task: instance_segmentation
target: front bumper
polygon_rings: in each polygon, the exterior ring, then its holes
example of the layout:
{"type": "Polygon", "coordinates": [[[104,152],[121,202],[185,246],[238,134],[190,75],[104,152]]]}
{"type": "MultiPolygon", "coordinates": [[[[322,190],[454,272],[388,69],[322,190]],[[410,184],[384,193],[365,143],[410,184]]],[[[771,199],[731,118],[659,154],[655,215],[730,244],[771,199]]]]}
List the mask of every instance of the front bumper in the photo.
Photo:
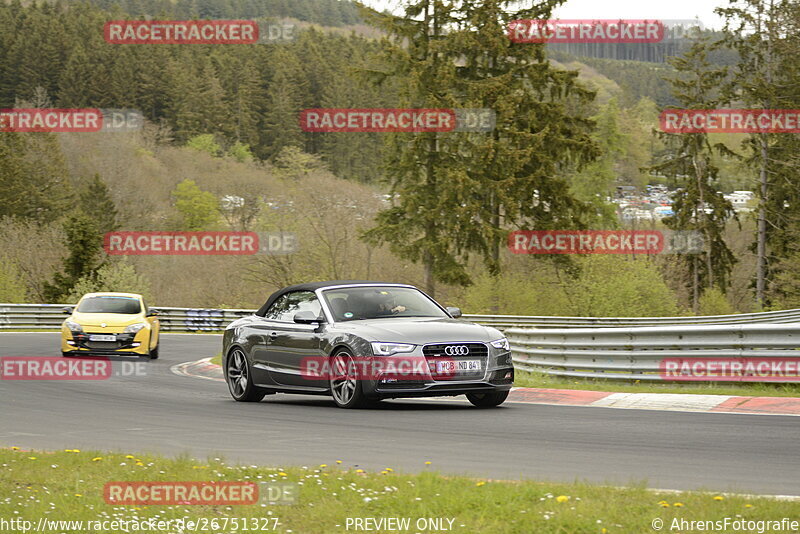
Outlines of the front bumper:
{"type": "MultiPolygon", "coordinates": [[[[150,330],[145,328],[134,334],[130,333],[113,333],[117,339],[113,342],[107,341],[91,341],[89,336],[93,334],[100,334],[100,332],[88,332],[80,334],[75,334],[64,327],[62,334],[61,352],[73,355],[117,355],[140,356],[149,354],[149,344],[150,330]]],[[[108,332],[101,332],[105,335],[112,334],[108,332]]]]}
{"type": "MultiPolygon", "coordinates": [[[[420,347],[410,354],[373,358],[385,361],[393,359],[397,360],[394,366],[396,369],[401,361],[416,360],[421,364],[414,369],[425,369],[422,373],[405,375],[399,378],[395,375],[369,377],[373,379],[362,381],[362,390],[367,397],[385,399],[394,398],[440,396],[455,396],[473,392],[508,391],[513,386],[514,370],[510,352],[499,350],[487,345],[487,353],[482,358],[483,372],[477,374],[442,376],[435,373],[437,355],[432,355],[430,350],[423,351],[420,347]]],[[[466,355],[465,359],[471,359],[476,357],[466,355]]]]}

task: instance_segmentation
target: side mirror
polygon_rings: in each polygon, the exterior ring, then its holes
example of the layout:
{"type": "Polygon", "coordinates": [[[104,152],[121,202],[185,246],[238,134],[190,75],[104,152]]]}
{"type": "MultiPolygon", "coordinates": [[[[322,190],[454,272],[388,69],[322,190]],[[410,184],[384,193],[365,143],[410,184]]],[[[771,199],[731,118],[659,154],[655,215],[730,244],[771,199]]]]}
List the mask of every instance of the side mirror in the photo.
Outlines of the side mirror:
{"type": "Polygon", "coordinates": [[[74,309],[74,307],[68,306],[62,308],[62,312],[65,314],[70,315],[73,313],[74,309]]]}
{"type": "Polygon", "coordinates": [[[320,323],[321,319],[312,312],[310,311],[302,311],[295,314],[293,318],[294,323],[301,324],[309,324],[320,323]]]}
{"type": "Polygon", "coordinates": [[[149,309],[148,314],[147,312],[147,317],[150,317],[157,316],[161,315],[161,311],[157,309],[149,309]]]}
{"type": "Polygon", "coordinates": [[[447,307],[446,310],[453,318],[460,318],[462,315],[462,311],[457,307],[447,307]]]}

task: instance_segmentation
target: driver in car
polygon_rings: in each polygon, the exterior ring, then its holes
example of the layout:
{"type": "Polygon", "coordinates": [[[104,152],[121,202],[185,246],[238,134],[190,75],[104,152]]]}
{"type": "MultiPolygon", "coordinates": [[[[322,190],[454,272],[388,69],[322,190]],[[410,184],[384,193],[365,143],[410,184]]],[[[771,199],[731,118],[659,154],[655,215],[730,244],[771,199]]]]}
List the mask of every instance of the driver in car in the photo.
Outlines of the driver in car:
{"type": "Polygon", "coordinates": [[[378,315],[395,315],[406,311],[407,307],[396,304],[395,297],[390,293],[386,291],[380,291],[377,296],[378,304],[378,315]]]}

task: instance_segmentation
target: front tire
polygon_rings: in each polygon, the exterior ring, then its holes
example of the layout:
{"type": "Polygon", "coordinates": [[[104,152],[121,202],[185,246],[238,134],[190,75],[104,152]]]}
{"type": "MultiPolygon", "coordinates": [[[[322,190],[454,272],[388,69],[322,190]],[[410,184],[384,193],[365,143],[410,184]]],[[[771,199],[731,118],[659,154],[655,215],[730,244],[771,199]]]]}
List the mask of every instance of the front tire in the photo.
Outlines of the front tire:
{"type": "Polygon", "coordinates": [[[466,395],[468,400],[475,406],[481,408],[487,408],[496,407],[502,404],[507,398],[509,394],[508,390],[504,391],[495,391],[483,393],[467,393],[466,395]]]}
{"type": "Polygon", "coordinates": [[[250,365],[244,352],[239,348],[235,348],[227,356],[224,367],[226,379],[231,395],[237,402],[260,402],[267,393],[253,385],[250,365]]]}
{"type": "Polygon", "coordinates": [[[329,382],[333,399],[338,407],[347,409],[364,407],[369,403],[363,392],[362,385],[357,373],[357,369],[352,355],[346,350],[341,350],[331,357],[331,361],[329,382]]]}
{"type": "Polygon", "coordinates": [[[158,359],[159,355],[159,346],[161,345],[157,345],[155,348],[150,350],[149,354],[149,358],[152,360],[158,359]]]}

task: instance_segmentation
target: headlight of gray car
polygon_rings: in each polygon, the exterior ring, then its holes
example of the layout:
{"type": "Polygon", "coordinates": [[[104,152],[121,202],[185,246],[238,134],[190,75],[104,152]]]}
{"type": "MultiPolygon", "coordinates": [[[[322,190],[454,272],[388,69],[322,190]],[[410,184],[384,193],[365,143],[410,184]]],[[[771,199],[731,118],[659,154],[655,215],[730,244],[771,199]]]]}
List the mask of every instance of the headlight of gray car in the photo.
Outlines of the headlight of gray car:
{"type": "Polygon", "coordinates": [[[491,342],[491,345],[496,348],[502,350],[509,350],[510,348],[509,342],[508,342],[507,338],[502,338],[491,342]]]}
{"type": "Polygon", "coordinates": [[[412,344],[375,342],[371,343],[374,356],[388,356],[399,353],[405,353],[412,352],[416,346],[412,344]]]}

